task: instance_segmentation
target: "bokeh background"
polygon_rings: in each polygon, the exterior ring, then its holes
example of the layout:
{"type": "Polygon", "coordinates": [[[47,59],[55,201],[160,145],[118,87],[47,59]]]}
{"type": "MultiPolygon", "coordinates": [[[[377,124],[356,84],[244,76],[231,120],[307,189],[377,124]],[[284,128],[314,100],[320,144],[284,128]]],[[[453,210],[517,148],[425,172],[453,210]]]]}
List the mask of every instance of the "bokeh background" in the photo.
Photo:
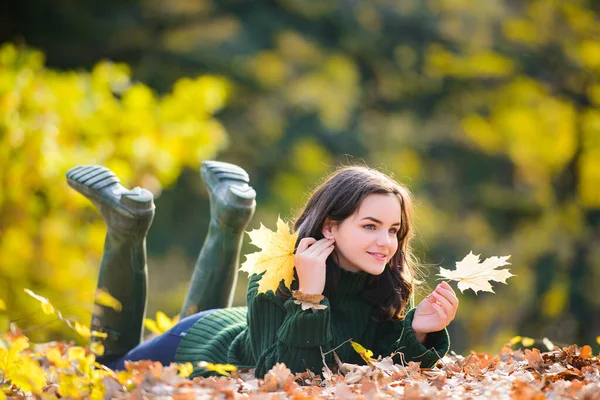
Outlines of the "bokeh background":
{"type": "MultiPolygon", "coordinates": [[[[417,204],[417,252],[431,287],[439,267],[451,268],[470,251],[485,257],[511,254],[513,278],[506,285],[495,284],[496,294],[460,294],[460,313],[450,327],[453,350],[461,354],[475,349],[494,353],[514,335],[548,338],[557,344],[595,344],[600,329],[600,3],[594,1],[428,0],[115,0],[61,1],[19,0],[0,4],[0,298],[6,304],[0,312],[0,327],[3,332],[12,320],[35,341],[77,338],[57,317],[43,314],[38,303],[23,292],[24,287],[46,297],[69,318],[88,323],[104,236],[103,224],[95,210],[65,184],[64,172],[74,165],[96,163],[113,168],[127,186],[144,185],[156,194],[157,214],[148,239],[150,278],[149,316],[159,309],[172,316],[179,311],[197,254],[205,237],[209,203],[198,172],[201,160],[214,159],[236,163],[246,169],[258,194],[258,207],[250,229],[262,222],[273,229],[277,216],[291,218],[323,175],[342,165],[364,163],[388,171],[413,190],[417,204]]],[[[241,273],[236,304],[243,304],[246,276],[241,273]]],[[[242,253],[255,251],[246,238],[242,253]]]]}

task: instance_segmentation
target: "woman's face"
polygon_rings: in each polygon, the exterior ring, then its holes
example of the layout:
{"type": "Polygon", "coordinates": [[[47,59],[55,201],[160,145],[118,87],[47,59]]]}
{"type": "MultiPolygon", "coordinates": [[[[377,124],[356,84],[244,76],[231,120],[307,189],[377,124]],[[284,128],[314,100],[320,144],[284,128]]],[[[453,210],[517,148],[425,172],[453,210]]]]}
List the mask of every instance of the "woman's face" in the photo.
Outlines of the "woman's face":
{"type": "Polygon", "coordinates": [[[341,222],[326,225],[323,232],[326,237],[330,230],[335,239],[335,252],[340,267],[353,272],[363,271],[373,275],[380,275],[384,270],[385,266],[397,251],[398,247],[397,233],[400,228],[401,218],[401,206],[398,198],[392,194],[369,194],[362,202],[356,212],[341,222]]]}

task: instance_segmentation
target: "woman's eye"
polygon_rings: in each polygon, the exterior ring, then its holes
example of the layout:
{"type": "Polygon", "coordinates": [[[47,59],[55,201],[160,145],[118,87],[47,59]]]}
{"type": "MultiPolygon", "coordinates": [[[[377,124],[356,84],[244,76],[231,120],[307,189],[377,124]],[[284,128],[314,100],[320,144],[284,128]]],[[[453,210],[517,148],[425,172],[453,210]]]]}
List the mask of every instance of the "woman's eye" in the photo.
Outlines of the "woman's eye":
{"type": "Polygon", "coordinates": [[[390,233],[395,235],[398,231],[398,229],[396,228],[391,228],[389,231],[390,233]]]}
{"type": "Polygon", "coordinates": [[[373,229],[375,229],[375,225],[371,224],[367,224],[369,225],[365,225],[364,228],[372,230],[373,229]]]}

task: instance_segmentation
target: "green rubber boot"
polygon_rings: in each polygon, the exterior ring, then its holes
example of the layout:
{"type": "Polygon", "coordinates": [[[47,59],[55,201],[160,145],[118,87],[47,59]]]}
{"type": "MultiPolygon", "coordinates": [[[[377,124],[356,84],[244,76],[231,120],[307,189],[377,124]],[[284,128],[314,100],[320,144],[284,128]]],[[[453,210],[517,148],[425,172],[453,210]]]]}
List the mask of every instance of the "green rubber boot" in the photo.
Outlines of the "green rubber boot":
{"type": "Polygon", "coordinates": [[[210,196],[210,207],[211,215],[209,229],[195,267],[184,305],[181,312],[182,317],[188,316],[200,311],[217,308],[226,308],[232,305],[237,279],[237,271],[239,264],[239,257],[244,231],[253,215],[256,204],[255,200],[256,194],[253,188],[249,186],[249,175],[241,168],[232,164],[214,161],[204,161],[201,168],[201,175],[210,196]]]}
{"type": "Polygon", "coordinates": [[[92,318],[91,329],[108,333],[107,339],[103,340],[106,357],[123,355],[141,342],[146,306],[147,275],[146,252],[146,235],[151,225],[155,209],[152,194],[147,190],[137,187],[129,191],[121,185],[119,180],[112,171],[100,166],[79,166],[67,171],[67,181],[69,185],[90,200],[98,210],[106,223],[107,229],[104,250],[99,273],[98,288],[104,289],[122,303],[122,311],[118,312],[108,307],[97,306],[92,318]]]}

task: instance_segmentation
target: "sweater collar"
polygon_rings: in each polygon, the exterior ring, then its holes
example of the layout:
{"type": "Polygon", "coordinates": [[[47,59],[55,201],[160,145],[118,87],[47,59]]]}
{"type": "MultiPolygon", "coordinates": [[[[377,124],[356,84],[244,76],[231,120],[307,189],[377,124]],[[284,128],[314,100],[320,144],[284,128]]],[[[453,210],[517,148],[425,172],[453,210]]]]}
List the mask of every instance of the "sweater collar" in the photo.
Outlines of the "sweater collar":
{"type": "Polygon", "coordinates": [[[340,276],[336,290],[336,295],[342,295],[346,296],[355,295],[361,294],[367,281],[369,274],[365,272],[361,271],[357,272],[351,272],[339,267],[340,276]]]}

